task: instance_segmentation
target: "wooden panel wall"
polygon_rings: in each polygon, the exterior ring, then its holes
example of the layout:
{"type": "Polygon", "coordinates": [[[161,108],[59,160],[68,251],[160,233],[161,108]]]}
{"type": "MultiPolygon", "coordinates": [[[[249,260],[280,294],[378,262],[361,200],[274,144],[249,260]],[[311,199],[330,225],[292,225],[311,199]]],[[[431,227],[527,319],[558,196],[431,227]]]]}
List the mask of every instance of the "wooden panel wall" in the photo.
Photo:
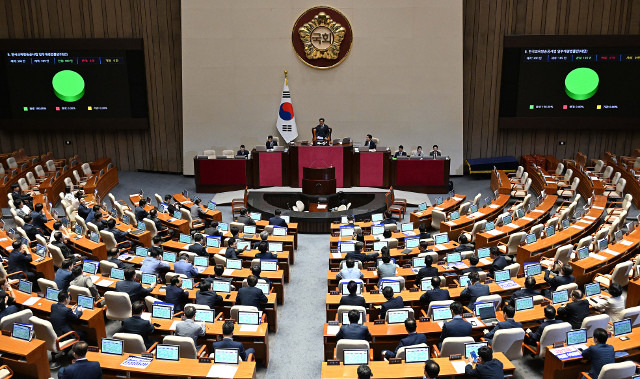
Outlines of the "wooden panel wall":
{"type": "Polygon", "coordinates": [[[32,133],[21,131],[0,134],[0,152],[10,152],[24,146],[28,154],[37,154],[50,151],[57,157],[69,157],[77,153],[85,162],[105,156],[111,157],[120,170],[149,170],[169,172],[182,172],[182,110],[180,1],[176,0],[1,0],[0,5],[0,38],[143,38],[144,42],[150,126],[148,130],[137,131],[91,132],[54,132],[32,133]],[[65,140],[71,141],[71,145],[64,145],[65,140]]]}
{"type": "Polygon", "coordinates": [[[590,158],[600,157],[605,151],[627,155],[635,148],[640,147],[640,131],[586,130],[569,131],[561,130],[498,130],[500,76],[504,35],[569,34],[640,34],[640,0],[464,0],[464,142],[465,158],[475,158],[508,155],[518,156],[532,153],[551,154],[561,158],[574,157],[579,150],[590,158]],[[560,146],[558,141],[567,141],[566,145],[560,146]]]}

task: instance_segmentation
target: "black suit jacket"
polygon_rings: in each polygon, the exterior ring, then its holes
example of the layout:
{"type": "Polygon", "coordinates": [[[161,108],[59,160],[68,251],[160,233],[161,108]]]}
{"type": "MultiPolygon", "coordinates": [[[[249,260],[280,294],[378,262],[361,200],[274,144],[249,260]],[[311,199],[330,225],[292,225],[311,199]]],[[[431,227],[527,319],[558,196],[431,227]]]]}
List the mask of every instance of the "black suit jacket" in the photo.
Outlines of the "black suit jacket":
{"type": "Polygon", "coordinates": [[[478,283],[470,285],[461,292],[461,299],[469,299],[469,308],[473,310],[476,301],[478,297],[490,295],[490,290],[488,285],[482,284],[478,282],[478,283]]]}
{"type": "Polygon", "coordinates": [[[241,215],[237,217],[237,221],[238,223],[242,223],[245,225],[256,225],[255,221],[249,216],[241,215]]]}
{"type": "Polygon", "coordinates": [[[9,255],[8,261],[8,266],[7,273],[13,273],[18,271],[22,271],[26,274],[29,268],[29,264],[32,260],[32,256],[29,254],[25,255],[23,252],[13,250],[9,255]]]}
{"type": "Polygon", "coordinates": [[[232,247],[227,247],[227,249],[225,251],[225,257],[231,259],[238,259],[237,254],[238,254],[238,250],[237,250],[232,247]]]}
{"type": "Polygon", "coordinates": [[[126,241],[126,233],[115,227],[113,228],[107,229],[105,230],[113,234],[115,239],[117,243],[121,243],[126,241]]]}
{"type": "Polygon", "coordinates": [[[327,138],[329,135],[329,129],[328,125],[324,124],[325,125],[317,125],[315,129],[316,129],[316,136],[319,137],[327,138]]]}
{"type": "Polygon", "coordinates": [[[465,370],[465,374],[468,376],[472,376],[484,379],[503,379],[504,377],[503,365],[498,359],[494,359],[488,362],[480,364],[476,364],[475,368],[470,364],[466,365],[465,370]]]}
{"type": "Polygon", "coordinates": [[[277,259],[277,255],[276,255],[268,251],[263,253],[263,252],[255,254],[255,258],[262,259],[277,259]]]}
{"type": "Polygon", "coordinates": [[[425,278],[439,276],[437,267],[429,266],[431,267],[424,267],[419,270],[415,280],[415,283],[419,284],[423,278],[425,278]]]}
{"type": "Polygon", "coordinates": [[[550,275],[550,269],[545,272],[544,280],[549,284],[549,291],[555,291],[560,286],[572,283],[576,280],[573,275],[566,276],[558,275],[552,277],[550,275]]]}
{"type": "Polygon", "coordinates": [[[598,378],[599,375],[602,368],[605,364],[614,363],[615,361],[615,351],[612,345],[598,343],[598,344],[590,346],[582,352],[583,357],[591,361],[591,367],[588,373],[591,378],[598,378]]]}
{"type": "Polygon", "coordinates": [[[84,204],[80,204],[78,208],[78,215],[84,219],[85,221],[90,213],[93,210],[89,208],[84,204]]]}
{"type": "Polygon", "coordinates": [[[464,337],[471,336],[472,330],[472,324],[461,318],[455,317],[450,321],[443,323],[441,336],[440,339],[441,341],[448,337],[464,337]]]}
{"type": "Polygon", "coordinates": [[[85,360],[87,359],[83,359],[75,362],[75,363],[60,370],[58,374],[58,379],[102,379],[102,371],[99,362],[91,361],[85,360]]]}
{"type": "Polygon", "coordinates": [[[174,304],[174,313],[182,311],[184,307],[184,305],[188,300],[188,292],[179,287],[172,285],[166,285],[166,295],[165,299],[167,303],[174,304]]]}
{"type": "Polygon", "coordinates": [[[382,304],[380,312],[380,317],[383,318],[387,315],[386,314],[387,310],[392,309],[397,309],[402,308],[404,307],[403,298],[400,296],[396,296],[382,304]]]}
{"type": "Polygon", "coordinates": [[[366,302],[363,296],[354,295],[348,294],[350,295],[346,295],[342,296],[339,305],[343,305],[358,306],[366,307],[366,302]]]}
{"type": "Polygon", "coordinates": [[[508,264],[504,256],[500,256],[494,260],[490,268],[490,273],[492,277],[494,273],[496,271],[498,271],[503,270],[508,264]]]}
{"type": "Polygon", "coordinates": [[[29,239],[29,240],[34,241],[36,240],[36,235],[42,232],[31,223],[23,225],[23,229],[27,235],[29,239]]]}
{"type": "Polygon", "coordinates": [[[238,353],[241,358],[245,361],[247,360],[247,354],[242,343],[234,341],[230,338],[225,338],[221,341],[212,343],[214,351],[216,349],[238,349],[238,353]]]}
{"type": "Polygon", "coordinates": [[[379,255],[379,253],[367,254],[366,254],[362,252],[350,252],[346,254],[345,260],[352,258],[355,260],[358,260],[362,262],[371,261],[375,261],[379,255]]]}
{"type": "Polygon", "coordinates": [[[132,304],[136,301],[141,301],[152,292],[151,288],[144,289],[140,283],[130,280],[124,280],[116,282],[116,291],[120,292],[124,292],[128,294],[130,298],[132,304]]]}
{"type": "Polygon", "coordinates": [[[420,298],[420,302],[422,306],[427,307],[431,301],[439,301],[450,300],[450,295],[448,290],[439,288],[437,289],[429,290],[424,293],[420,298]]]}
{"type": "Polygon", "coordinates": [[[473,272],[477,272],[484,271],[480,268],[475,266],[471,266],[462,270],[461,271],[462,274],[465,274],[473,272]]]}
{"type": "Polygon", "coordinates": [[[245,157],[249,155],[249,151],[245,149],[244,151],[240,150],[237,151],[236,155],[239,156],[245,156],[245,157]]]}
{"type": "Polygon", "coordinates": [[[196,304],[207,305],[213,310],[216,305],[222,304],[223,298],[214,291],[197,291],[196,294],[196,304]]]}
{"type": "Polygon", "coordinates": [[[154,332],[155,329],[151,322],[143,319],[139,316],[133,316],[126,319],[122,322],[121,332],[128,333],[136,334],[142,336],[143,339],[146,346],[151,346],[151,341],[149,338],[150,334],[154,332]]]}
{"type": "Polygon", "coordinates": [[[71,323],[78,320],[82,312],[73,312],[71,308],[66,307],[63,303],[56,303],[51,306],[50,321],[58,337],[73,330],[71,323]]]}
{"type": "Polygon", "coordinates": [[[73,254],[71,250],[64,243],[60,241],[56,241],[52,242],[52,245],[58,248],[66,259],[72,258],[73,254]]]}
{"type": "Polygon", "coordinates": [[[371,341],[372,337],[369,331],[367,326],[358,324],[352,324],[342,325],[339,331],[336,335],[336,340],[345,339],[351,339],[371,341]]]}
{"type": "Polygon", "coordinates": [[[208,252],[206,251],[206,247],[202,245],[199,243],[194,243],[189,246],[188,251],[194,253],[195,253],[199,256],[209,256],[208,252]]]}
{"type": "Polygon", "coordinates": [[[514,292],[511,298],[512,305],[516,306],[515,305],[515,299],[524,297],[535,296],[540,295],[540,291],[532,290],[526,288],[522,288],[514,292]]]}
{"type": "Polygon", "coordinates": [[[399,156],[407,156],[407,153],[404,151],[401,152],[397,151],[394,155],[395,159],[396,158],[399,156]]]}
{"type": "Polygon", "coordinates": [[[441,152],[439,151],[432,151],[434,150],[430,151],[429,155],[433,157],[434,156],[441,156],[441,152]]]}
{"type": "Polygon", "coordinates": [[[239,289],[236,300],[236,305],[254,306],[261,310],[261,303],[265,303],[269,301],[260,288],[253,287],[247,286],[239,289]]]}
{"type": "Polygon", "coordinates": [[[369,148],[369,150],[376,149],[376,144],[373,140],[369,140],[371,141],[365,142],[365,146],[369,148]]]}
{"type": "Polygon", "coordinates": [[[271,142],[267,141],[265,145],[267,149],[271,149],[276,146],[277,146],[277,142],[274,140],[271,142]]]}
{"type": "Polygon", "coordinates": [[[287,223],[286,222],[283,218],[276,216],[269,218],[269,225],[272,225],[284,227],[288,227],[287,223]]]}
{"type": "Polygon", "coordinates": [[[144,218],[148,218],[149,214],[144,208],[138,206],[138,207],[135,208],[135,212],[136,220],[138,221],[142,221],[144,218]]]}
{"type": "Polygon", "coordinates": [[[572,325],[572,329],[578,329],[581,327],[583,319],[589,315],[589,305],[588,301],[583,299],[578,301],[573,301],[569,303],[565,306],[558,309],[558,313],[564,320],[572,325]]]}

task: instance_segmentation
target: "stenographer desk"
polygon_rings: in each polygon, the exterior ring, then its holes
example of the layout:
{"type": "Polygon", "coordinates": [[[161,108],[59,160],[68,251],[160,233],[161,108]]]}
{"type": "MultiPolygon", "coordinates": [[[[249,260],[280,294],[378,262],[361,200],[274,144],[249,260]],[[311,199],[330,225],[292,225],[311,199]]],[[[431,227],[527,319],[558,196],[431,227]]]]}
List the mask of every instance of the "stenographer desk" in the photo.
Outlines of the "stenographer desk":
{"type": "Polygon", "coordinates": [[[252,186],[251,166],[254,160],[246,159],[214,159],[198,158],[197,155],[194,159],[194,170],[196,186],[196,192],[201,193],[227,191],[243,189],[247,186],[252,186]]]}
{"type": "Polygon", "coordinates": [[[391,160],[390,169],[390,183],[394,188],[411,191],[425,193],[448,193],[450,165],[450,159],[443,157],[436,159],[430,157],[426,157],[422,159],[395,159],[391,160]]]}

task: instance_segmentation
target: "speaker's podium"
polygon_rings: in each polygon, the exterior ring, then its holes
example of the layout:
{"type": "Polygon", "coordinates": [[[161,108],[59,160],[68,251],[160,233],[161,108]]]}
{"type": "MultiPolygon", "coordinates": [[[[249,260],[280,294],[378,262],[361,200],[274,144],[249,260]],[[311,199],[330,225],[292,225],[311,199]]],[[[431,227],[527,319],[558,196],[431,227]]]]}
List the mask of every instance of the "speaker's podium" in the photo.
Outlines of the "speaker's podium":
{"type": "Polygon", "coordinates": [[[327,195],[336,193],[336,186],[335,167],[315,168],[307,167],[303,167],[302,190],[302,194],[313,195],[327,195]]]}

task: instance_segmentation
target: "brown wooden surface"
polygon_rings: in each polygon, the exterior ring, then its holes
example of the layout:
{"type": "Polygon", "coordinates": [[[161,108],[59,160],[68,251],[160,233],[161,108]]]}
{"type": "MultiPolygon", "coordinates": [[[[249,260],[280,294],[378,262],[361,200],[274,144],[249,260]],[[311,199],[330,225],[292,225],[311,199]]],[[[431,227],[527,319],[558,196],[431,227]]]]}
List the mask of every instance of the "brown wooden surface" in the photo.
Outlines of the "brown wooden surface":
{"type": "Polygon", "coordinates": [[[29,342],[16,339],[8,336],[0,335],[0,351],[3,355],[0,359],[0,365],[6,364],[13,370],[15,378],[26,378],[49,379],[50,373],[46,344],[44,341],[33,339],[29,342]]]}

